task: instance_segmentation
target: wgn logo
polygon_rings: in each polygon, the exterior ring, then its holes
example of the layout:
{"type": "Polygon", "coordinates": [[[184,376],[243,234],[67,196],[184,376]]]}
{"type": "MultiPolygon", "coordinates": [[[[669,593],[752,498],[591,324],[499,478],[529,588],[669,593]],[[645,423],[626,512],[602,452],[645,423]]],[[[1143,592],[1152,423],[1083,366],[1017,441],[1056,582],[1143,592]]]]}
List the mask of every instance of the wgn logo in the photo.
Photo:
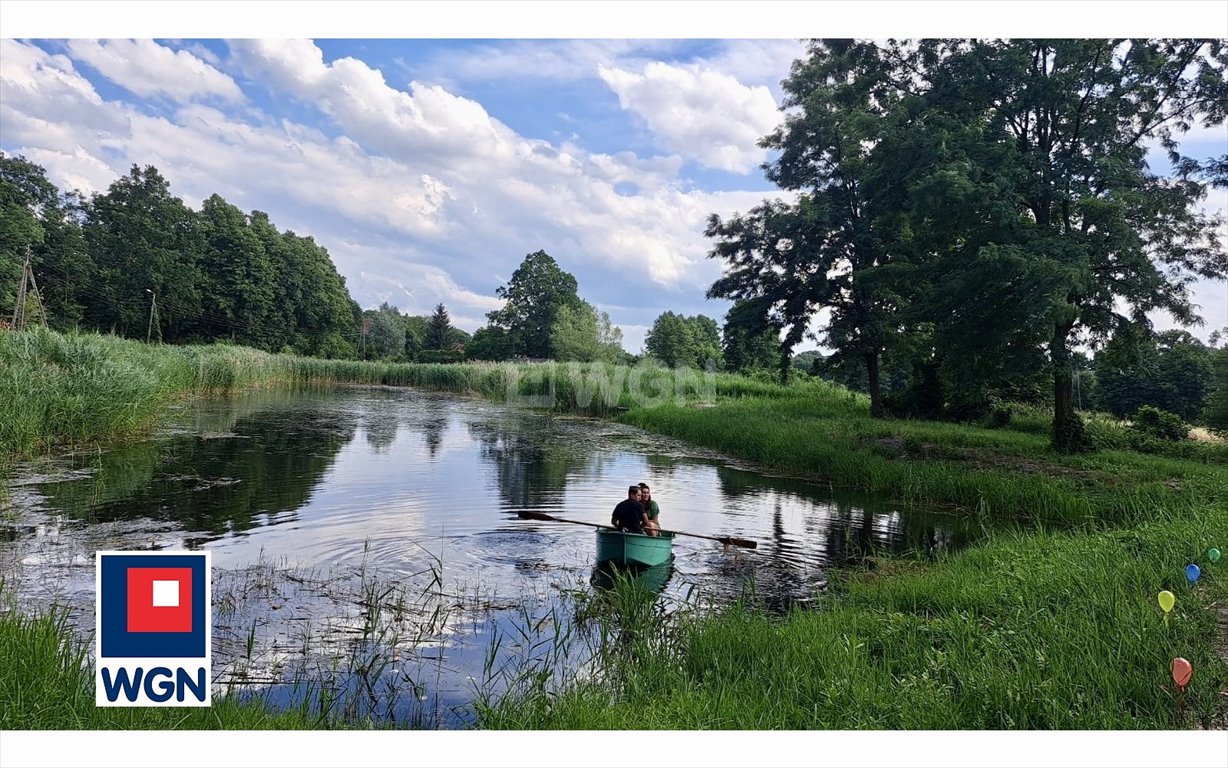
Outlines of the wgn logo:
{"type": "Polygon", "coordinates": [[[211,698],[210,554],[206,552],[98,552],[96,556],[96,705],[101,706],[210,706],[211,698]]]}

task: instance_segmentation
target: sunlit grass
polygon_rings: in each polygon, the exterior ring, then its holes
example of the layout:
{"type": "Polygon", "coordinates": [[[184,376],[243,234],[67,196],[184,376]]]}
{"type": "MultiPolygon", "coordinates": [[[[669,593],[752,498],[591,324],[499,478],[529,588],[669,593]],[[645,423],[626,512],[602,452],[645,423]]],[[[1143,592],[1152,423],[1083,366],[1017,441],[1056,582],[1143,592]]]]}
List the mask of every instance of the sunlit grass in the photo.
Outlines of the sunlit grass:
{"type": "Polygon", "coordinates": [[[877,570],[859,572],[818,600],[815,610],[797,610],[782,619],[738,607],[714,616],[658,617],[658,622],[673,622],[672,632],[640,630],[644,634],[668,639],[639,654],[615,637],[602,651],[622,673],[572,684],[567,689],[503,699],[483,710],[483,727],[521,729],[816,729],[1110,729],[1222,727],[1222,690],[1228,679],[1228,669],[1216,653],[1214,603],[1228,597],[1228,576],[1203,561],[1206,575],[1194,590],[1184,583],[1183,564],[1199,561],[1209,543],[1228,541],[1228,509],[1222,506],[1191,516],[1168,515],[1128,531],[1000,534],[982,546],[931,564],[891,560],[877,570]],[[1168,676],[1173,657],[1185,656],[1197,671],[1181,717],[1177,694],[1168,676]],[[1178,594],[1178,605],[1166,623],[1154,597],[1163,588],[1178,594]]]}

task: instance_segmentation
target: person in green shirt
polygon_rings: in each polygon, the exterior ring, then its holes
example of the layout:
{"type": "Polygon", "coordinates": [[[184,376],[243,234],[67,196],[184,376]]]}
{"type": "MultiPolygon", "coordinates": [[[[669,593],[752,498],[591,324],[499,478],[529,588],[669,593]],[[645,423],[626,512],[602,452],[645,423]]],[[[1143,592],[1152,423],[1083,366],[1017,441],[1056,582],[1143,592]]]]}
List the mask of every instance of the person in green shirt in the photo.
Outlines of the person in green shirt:
{"type": "Polygon", "coordinates": [[[640,502],[644,509],[647,522],[644,529],[651,535],[657,535],[656,532],[660,530],[658,519],[660,509],[658,503],[651,498],[651,491],[649,487],[646,483],[639,483],[640,493],[640,502]]]}

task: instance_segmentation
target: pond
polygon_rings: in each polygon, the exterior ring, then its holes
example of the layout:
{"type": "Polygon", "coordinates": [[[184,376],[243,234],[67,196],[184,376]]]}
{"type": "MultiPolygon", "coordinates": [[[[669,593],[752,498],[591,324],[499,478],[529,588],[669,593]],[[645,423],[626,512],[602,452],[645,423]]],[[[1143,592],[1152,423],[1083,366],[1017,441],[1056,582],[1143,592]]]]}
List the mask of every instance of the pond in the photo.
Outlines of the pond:
{"type": "Polygon", "coordinates": [[[457,727],[472,721],[476,691],[499,688],[492,671],[508,668],[502,657],[517,654],[576,671],[585,655],[560,651],[560,597],[592,589],[605,574],[595,571],[595,534],[591,527],[519,519],[525,509],[577,521],[604,523],[631,483],[649,483],[666,529],[756,540],[755,550],[731,549],[701,538],[676,537],[672,567],[653,578],[661,610],[726,603],[752,592],[773,611],[804,604],[823,590],[830,569],[856,565],[869,555],[936,552],[965,545],[976,533],[964,520],[769,474],[682,443],[615,423],[505,406],[470,398],[405,389],[353,387],[309,392],[262,392],[177,406],[150,439],[114,450],[42,460],[20,467],[10,480],[8,510],[0,519],[0,568],[8,590],[26,610],[53,603],[67,607],[77,632],[92,633],[95,550],[207,548],[214,554],[214,680],[276,701],[351,708],[339,713],[431,727],[457,727]],[[325,701],[311,680],[344,659],[342,677],[377,678],[364,703],[344,693],[325,701]]]}

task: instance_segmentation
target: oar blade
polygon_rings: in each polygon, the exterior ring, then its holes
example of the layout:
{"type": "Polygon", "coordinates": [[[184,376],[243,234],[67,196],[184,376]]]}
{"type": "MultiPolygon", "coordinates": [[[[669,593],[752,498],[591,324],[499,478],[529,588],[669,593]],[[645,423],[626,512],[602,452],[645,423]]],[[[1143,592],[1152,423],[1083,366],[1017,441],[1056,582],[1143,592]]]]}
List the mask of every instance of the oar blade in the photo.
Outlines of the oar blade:
{"type": "Polygon", "coordinates": [[[550,515],[543,513],[526,510],[517,511],[517,516],[521,519],[527,519],[543,521],[558,521],[558,519],[550,515]]]}
{"type": "Polygon", "coordinates": [[[754,549],[757,549],[757,542],[751,540],[732,537],[727,537],[726,540],[729,544],[739,547],[754,549]]]}

